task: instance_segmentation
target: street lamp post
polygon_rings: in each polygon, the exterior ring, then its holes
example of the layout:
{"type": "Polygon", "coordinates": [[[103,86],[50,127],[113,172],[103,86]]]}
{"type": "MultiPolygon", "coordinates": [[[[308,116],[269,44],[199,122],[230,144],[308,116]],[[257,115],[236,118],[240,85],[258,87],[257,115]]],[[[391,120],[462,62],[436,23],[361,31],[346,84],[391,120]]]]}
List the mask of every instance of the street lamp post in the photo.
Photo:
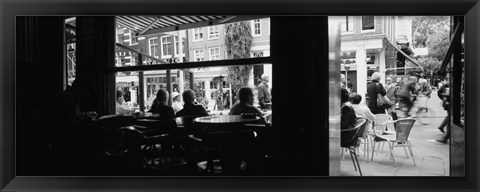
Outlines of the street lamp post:
{"type": "Polygon", "coordinates": [[[349,90],[348,83],[348,72],[350,68],[350,64],[344,64],[345,72],[345,85],[347,90],[349,90]]]}

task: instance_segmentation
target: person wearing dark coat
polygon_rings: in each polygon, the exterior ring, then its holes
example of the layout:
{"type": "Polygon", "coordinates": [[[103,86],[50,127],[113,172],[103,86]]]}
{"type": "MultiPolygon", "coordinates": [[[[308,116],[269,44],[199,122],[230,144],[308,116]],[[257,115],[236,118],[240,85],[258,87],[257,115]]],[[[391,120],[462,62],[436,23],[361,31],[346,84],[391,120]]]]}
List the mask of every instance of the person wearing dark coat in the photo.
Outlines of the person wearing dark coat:
{"type": "Polygon", "coordinates": [[[160,89],[157,93],[156,97],[153,102],[151,109],[148,111],[154,114],[158,114],[160,119],[170,119],[174,117],[175,115],[173,108],[167,105],[167,100],[169,95],[168,92],[163,89],[160,89]]]}
{"type": "Polygon", "coordinates": [[[195,93],[191,90],[186,90],[182,93],[183,101],[184,99],[184,104],[183,109],[176,113],[175,117],[188,116],[207,116],[209,115],[203,106],[198,104],[195,104],[194,97],[195,99],[195,93]]]}
{"type": "Polygon", "coordinates": [[[369,98],[368,101],[367,105],[370,109],[373,114],[385,114],[385,109],[381,108],[377,106],[377,99],[379,92],[382,96],[386,96],[386,91],[382,84],[379,82],[381,77],[380,73],[376,72],[374,74],[373,72],[372,77],[371,76],[372,81],[367,87],[367,93],[369,98]]]}
{"type": "Polygon", "coordinates": [[[438,96],[442,101],[442,105],[447,112],[447,115],[442,122],[438,128],[441,132],[446,134],[440,139],[436,140],[437,141],[443,143],[447,143],[447,142],[450,138],[451,133],[450,116],[450,109],[449,111],[450,106],[450,102],[449,85],[449,76],[447,76],[447,80],[445,84],[437,91],[438,96]],[[446,130],[444,129],[446,126],[446,130]]]}

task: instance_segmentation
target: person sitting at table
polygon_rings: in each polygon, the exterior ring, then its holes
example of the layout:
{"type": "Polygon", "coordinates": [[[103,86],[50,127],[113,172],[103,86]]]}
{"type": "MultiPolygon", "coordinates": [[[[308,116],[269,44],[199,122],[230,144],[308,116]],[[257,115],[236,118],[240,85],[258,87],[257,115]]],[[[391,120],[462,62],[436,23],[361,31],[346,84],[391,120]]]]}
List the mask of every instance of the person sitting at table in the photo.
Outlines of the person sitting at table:
{"type": "Polygon", "coordinates": [[[121,90],[117,90],[116,93],[116,114],[124,115],[132,111],[133,110],[129,109],[127,105],[125,105],[125,101],[123,96],[124,94],[125,93],[121,90]]]}
{"type": "Polygon", "coordinates": [[[360,94],[356,93],[352,93],[350,99],[352,103],[352,106],[355,112],[356,117],[366,118],[370,120],[370,124],[369,122],[364,130],[363,136],[366,136],[371,128],[372,128],[372,124],[375,120],[375,116],[365,104],[360,104],[362,97],[360,94]]]}
{"type": "Polygon", "coordinates": [[[172,95],[172,106],[175,113],[179,112],[182,108],[183,110],[183,106],[181,102],[180,94],[177,92],[173,92],[172,95]]]}
{"type": "Polygon", "coordinates": [[[257,108],[253,106],[254,98],[254,94],[252,89],[248,87],[241,87],[238,93],[239,97],[239,102],[233,106],[229,113],[229,115],[240,115],[243,113],[249,113],[254,114],[261,117],[263,116],[262,112],[257,108]]]}
{"type": "Polygon", "coordinates": [[[175,116],[174,109],[171,107],[167,105],[167,100],[169,95],[168,92],[163,89],[160,89],[157,93],[152,105],[151,109],[148,111],[154,114],[158,114],[160,119],[170,119],[174,117],[175,116]]]}
{"type": "Polygon", "coordinates": [[[175,117],[190,116],[208,116],[208,114],[204,107],[202,105],[196,104],[195,103],[195,93],[191,90],[185,90],[182,94],[183,99],[184,103],[183,109],[176,113],[175,117]]]}
{"type": "MultiPolygon", "coordinates": [[[[352,105],[349,101],[350,97],[347,89],[345,88],[341,88],[341,130],[346,129],[354,128],[355,126],[356,120],[356,116],[355,111],[352,105]]],[[[345,134],[346,138],[350,138],[352,136],[350,135],[346,135],[345,134]]],[[[342,140],[343,144],[344,140],[342,140]]]]}

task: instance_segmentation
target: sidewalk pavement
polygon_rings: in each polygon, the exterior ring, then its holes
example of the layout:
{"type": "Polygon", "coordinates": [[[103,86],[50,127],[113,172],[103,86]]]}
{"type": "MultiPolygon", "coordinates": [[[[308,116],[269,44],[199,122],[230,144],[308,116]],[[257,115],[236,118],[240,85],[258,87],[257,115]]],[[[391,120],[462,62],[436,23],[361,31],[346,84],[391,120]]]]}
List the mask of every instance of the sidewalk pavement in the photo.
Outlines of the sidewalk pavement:
{"type": "MultiPolygon", "coordinates": [[[[387,143],[382,152],[382,143],[380,143],[380,153],[376,152],[371,162],[371,148],[369,152],[369,162],[367,162],[364,154],[357,155],[363,176],[450,176],[450,159],[449,142],[446,144],[439,143],[434,140],[440,139],[443,134],[438,130],[438,126],[441,124],[447,113],[443,108],[436,92],[432,92],[431,98],[428,103],[429,111],[429,123],[424,125],[417,120],[412,129],[409,138],[412,148],[416,165],[415,167],[409,154],[408,160],[402,147],[397,147],[393,149],[393,154],[398,167],[394,166],[392,159],[390,159],[390,154],[387,143]]],[[[348,152],[346,152],[345,157],[341,162],[341,176],[359,176],[359,172],[354,169],[353,163],[348,152]]],[[[392,126],[389,130],[394,130],[392,126]]],[[[412,111],[416,111],[415,107],[412,111]]]]}

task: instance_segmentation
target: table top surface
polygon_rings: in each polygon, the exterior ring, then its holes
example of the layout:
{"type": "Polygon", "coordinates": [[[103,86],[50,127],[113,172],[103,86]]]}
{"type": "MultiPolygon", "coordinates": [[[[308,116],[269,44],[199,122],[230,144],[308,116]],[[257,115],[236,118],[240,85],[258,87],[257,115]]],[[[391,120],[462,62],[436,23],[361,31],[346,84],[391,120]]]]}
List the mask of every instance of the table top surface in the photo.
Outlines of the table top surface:
{"type": "Polygon", "coordinates": [[[240,115],[217,115],[215,116],[208,116],[195,118],[194,121],[196,123],[215,124],[236,124],[249,123],[253,123],[259,121],[261,118],[257,116],[248,117],[244,117],[240,115]]]}

